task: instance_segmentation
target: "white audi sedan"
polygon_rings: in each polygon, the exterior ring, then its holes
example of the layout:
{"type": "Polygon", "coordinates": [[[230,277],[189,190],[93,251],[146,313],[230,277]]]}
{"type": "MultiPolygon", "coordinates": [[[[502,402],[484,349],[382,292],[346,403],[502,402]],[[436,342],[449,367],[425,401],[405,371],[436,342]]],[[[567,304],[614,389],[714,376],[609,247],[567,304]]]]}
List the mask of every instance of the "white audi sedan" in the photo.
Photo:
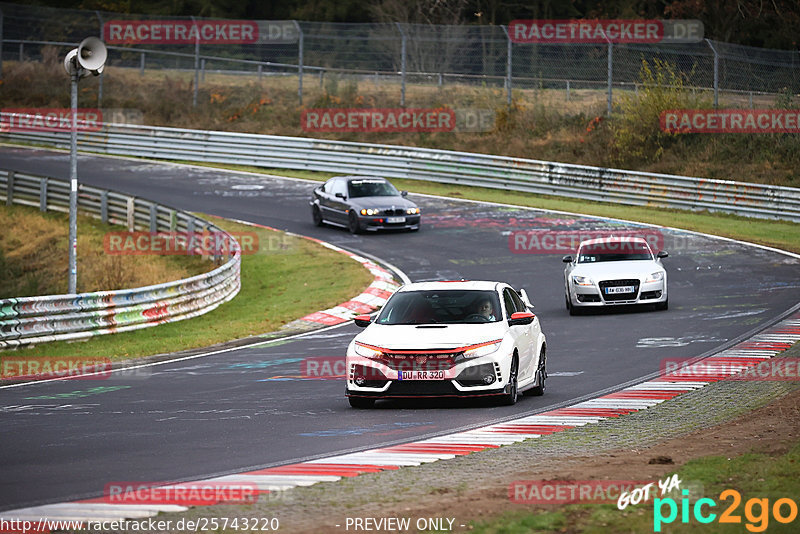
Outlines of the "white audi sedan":
{"type": "Polygon", "coordinates": [[[655,255],[645,239],[636,237],[611,237],[587,240],[580,243],[575,257],[563,256],[563,262],[567,264],[564,273],[564,282],[566,306],[572,316],[585,308],[638,304],[654,304],[656,309],[664,310],[668,309],[667,273],[660,261],[669,255],[666,251],[660,251],[655,255]]]}
{"type": "Polygon", "coordinates": [[[366,329],[357,335],[348,346],[346,359],[347,373],[346,395],[354,408],[371,408],[377,399],[429,397],[495,397],[503,404],[515,404],[521,391],[529,391],[534,395],[544,394],[546,374],[546,340],[525,290],[517,291],[505,283],[482,281],[444,281],[406,284],[388,300],[374,321],[368,315],[356,316],[355,323],[366,329]]]}

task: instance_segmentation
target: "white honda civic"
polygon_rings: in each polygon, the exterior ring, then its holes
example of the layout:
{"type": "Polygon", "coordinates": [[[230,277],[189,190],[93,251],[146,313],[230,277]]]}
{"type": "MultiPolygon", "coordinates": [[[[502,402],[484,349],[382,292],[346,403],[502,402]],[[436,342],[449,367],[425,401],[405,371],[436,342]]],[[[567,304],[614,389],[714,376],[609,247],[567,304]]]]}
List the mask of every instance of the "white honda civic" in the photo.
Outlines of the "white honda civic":
{"type": "Polygon", "coordinates": [[[565,255],[563,260],[566,265],[564,273],[564,282],[566,306],[571,315],[575,315],[581,310],[585,308],[635,304],[653,304],[657,309],[664,310],[668,309],[667,273],[660,261],[669,255],[664,251],[660,251],[655,255],[645,239],[637,237],[612,237],[587,240],[580,243],[575,257],[565,255]]]}
{"type": "Polygon", "coordinates": [[[376,399],[427,397],[469,397],[494,396],[504,404],[515,404],[521,392],[528,390],[534,395],[542,395],[545,387],[546,371],[546,342],[538,318],[530,311],[533,307],[524,290],[518,292],[506,283],[482,281],[446,281],[407,284],[399,289],[388,301],[374,321],[367,315],[356,317],[355,323],[366,329],[357,335],[348,346],[346,359],[347,373],[346,394],[352,407],[371,408],[376,399]]]}

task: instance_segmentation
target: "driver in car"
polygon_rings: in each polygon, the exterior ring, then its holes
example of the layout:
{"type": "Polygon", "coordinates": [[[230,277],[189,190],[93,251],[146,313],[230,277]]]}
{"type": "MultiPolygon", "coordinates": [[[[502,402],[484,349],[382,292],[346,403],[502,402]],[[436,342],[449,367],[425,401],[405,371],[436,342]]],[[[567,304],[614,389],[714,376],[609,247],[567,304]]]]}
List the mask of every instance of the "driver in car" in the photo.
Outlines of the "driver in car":
{"type": "Polygon", "coordinates": [[[491,301],[488,299],[483,299],[478,302],[477,307],[475,313],[484,316],[489,321],[495,321],[496,319],[493,313],[493,307],[491,301]]]}

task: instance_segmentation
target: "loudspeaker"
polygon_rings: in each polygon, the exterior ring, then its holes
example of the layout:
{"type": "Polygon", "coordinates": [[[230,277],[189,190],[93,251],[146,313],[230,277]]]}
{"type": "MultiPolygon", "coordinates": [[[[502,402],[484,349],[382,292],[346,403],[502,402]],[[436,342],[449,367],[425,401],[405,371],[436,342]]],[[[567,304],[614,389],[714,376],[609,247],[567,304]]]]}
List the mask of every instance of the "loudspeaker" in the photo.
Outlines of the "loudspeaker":
{"type": "Polygon", "coordinates": [[[107,49],[104,43],[99,39],[95,37],[88,37],[81,42],[78,48],[71,50],[66,56],[64,62],[64,67],[67,73],[71,76],[77,72],[80,77],[84,77],[90,72],[96,76],[102,73],[107,56],[107,49]]]}
{"type": "Polygon", "coordinates": [[[68,75],[72,76],[77,70],[75,59],[79,50],[77,48],[72,50],[65,56],[64,63],[64,68],[68,75]]]}
{"type": "Polygon", "coordinates": [[[77,50],[77,61],[80,66],[89,71],[100,71],[102,68],[107,58],[107,49],[104,43],[98,37],[88,37],[81,42],[77,50]]]}

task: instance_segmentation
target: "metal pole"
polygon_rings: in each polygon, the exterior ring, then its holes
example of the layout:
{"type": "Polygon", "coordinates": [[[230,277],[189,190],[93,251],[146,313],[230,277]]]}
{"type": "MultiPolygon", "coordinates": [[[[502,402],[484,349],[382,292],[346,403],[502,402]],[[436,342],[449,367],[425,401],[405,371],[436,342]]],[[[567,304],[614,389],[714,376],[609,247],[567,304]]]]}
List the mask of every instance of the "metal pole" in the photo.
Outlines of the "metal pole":
{"type": "Polygon", "coordinates": [[[77,195],[78,189],[77,166],[77,128],[78,68],[77,64],[71,77],[71,133],[70,156],[70,190],[69,213],[69,259],[68,294],[76,294],[77,269],[76,264],[77,240],[77,195]]]}
{"type": "Polygon", "coordinates": [[[608,64],[607,68],[608,72],[607,107],[607,113],[610,118],[612,111],[612,95],[613,73],[613,45],[610,41],[608,44],[608,64]]]}
{"type": "Polygon", "coordinates": [[[567,80],[566,83],[566,100],[569,101],[570,99],[570,80],[567,80]]]}
{"type": "Polygon", "coordinates": [[[145,68],[145,54],[143,51],[140,56],[140,75],[144,76],[145,68]]]}
{"type": "MultiPolygon", "coordinates": [[[[99,77],[98,84],[98,92],[97,107],[100,108],[102,107],[103,96],[104,76],[104,72],[101,72],[99,77]]],[[[99,11],[96,10],[95,12],[99,22],[100,32],[99,30],[100,39],[103,39],[103,19],[99,11]]]]}
{"type": "Polygon", "coordinates": [[[205,82],[205,73],[206,63],[206,59],[201,59],[201,81],[205,82]]]}
{"type": "Polygon", "coordinates": [[[1,8],[0,11],[0,80],[2,80],[2,61],[3,41],[3,13],[1,8]]]}
{"type": "Polygon", "coordinates": [[[400,24],[396,22],[397,27],[401,34],[401,101],[400,103],[401,107],[405,107],[406,79],[406,60],[407,48],[406,35],[402,28],[400,24]]]}
{"type": "Polygon", "coordinates": [[[303,86],[304,40],[304,35],[302,29],[297,21],[293,21],[298,32],[298,100],[301,106],[303,102],[303,86]]]}
{"type": "Polygon", "coordinates": [[[507,99],[507,105],[511,107],[512,101],[512,42],[508,30],[506,26],[501,26],[507,38],[507,67],[506,77],[507,99]]]}
{"type": "Polygon", "coordinates": [[[199,64],[200,42],[199,31],[195,23],[195,17],[191,16],[193,28],[195,26],[196,36],[195,49],[194,64],[195,76],[194,80],[193,103],[193,107],[197,106],[198,95],[199,75],[199,64]]]}
{"type": "Polygon", "coordinates": [[[719,96],[719,57],[717,52],[710,40],[711,39],[705,39],[706,42],[711,49],[714,54],[713,74],[714,76],[713,84],[714,90],[714,108],[718,108],[719,96]]]}

